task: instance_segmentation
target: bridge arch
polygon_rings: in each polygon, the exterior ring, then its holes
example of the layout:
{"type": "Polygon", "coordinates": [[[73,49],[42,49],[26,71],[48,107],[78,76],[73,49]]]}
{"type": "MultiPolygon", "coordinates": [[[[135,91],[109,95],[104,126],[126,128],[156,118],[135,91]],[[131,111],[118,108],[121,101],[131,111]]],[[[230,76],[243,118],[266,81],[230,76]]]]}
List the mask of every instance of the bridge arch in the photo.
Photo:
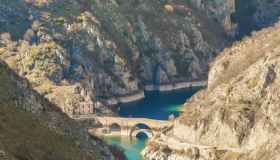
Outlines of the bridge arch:
{"type": "Polygon", "coordinates": [[[141,129],[139,130],[135,130],[132,134],[132,136],[138,138],[139,139],[143,139],[152,138],[153,134],[152,130],[145,129],[141,129]]]}
{"type": "Polygon", "coordinates": [[[121,132],[121,125],[120,125],[117,123],[112,123],[109,127],[110,131],[113,132],[121,132]]]}
{"type": "Polygon", "coordinates": [[[131,129],[129,135],[131,137],[135,137],[139,138],[140,134],[143,134],[147,136],[147,138],[151,138],[153,135],[153,133],[152,128],[147,125],[148,124],[142,123],[138,123],[134,125],[131,129]]]}

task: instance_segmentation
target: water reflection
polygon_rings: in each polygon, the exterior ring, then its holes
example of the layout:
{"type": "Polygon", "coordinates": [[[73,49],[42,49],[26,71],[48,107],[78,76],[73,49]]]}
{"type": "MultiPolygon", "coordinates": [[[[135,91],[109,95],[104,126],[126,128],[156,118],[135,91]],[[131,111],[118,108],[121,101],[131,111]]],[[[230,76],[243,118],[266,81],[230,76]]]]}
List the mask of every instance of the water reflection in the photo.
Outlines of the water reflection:
{"type": "Polygon", "coordinates": [[[142,157],[140,153],[142,149],[143,150],[145,146],[145,144],[147,139],[144,137],[135,138],[123,137],[120,136],[116,137],[107,137],[106,136],[105,141],[109,143],[109,144],[116,145],[124,149],[125,155],[127,156],[128,160],[142,160],[142,157]]]}

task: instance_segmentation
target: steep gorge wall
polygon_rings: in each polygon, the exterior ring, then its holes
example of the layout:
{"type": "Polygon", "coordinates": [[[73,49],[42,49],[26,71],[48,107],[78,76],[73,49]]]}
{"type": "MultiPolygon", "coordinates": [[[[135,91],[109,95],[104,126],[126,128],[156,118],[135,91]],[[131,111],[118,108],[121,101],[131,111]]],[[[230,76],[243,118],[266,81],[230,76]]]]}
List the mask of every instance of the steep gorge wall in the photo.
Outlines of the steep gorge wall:
{"type": "Polygon", "coordinates": [[[188,101],[185,105],[185,111],[175,123],[173,129],[164,135],[158,136],[153,139],[143,153],[147,159],[153,159],[160,160],[165,159],[172,160],[176,159],[201,160],[207,159],[216,160],[257,160],[262,159],[271,160],[275,160],[279,158],[279,130],[277,126],[279,125],[279,70],[280,54],[279,39],[280,23],[276,23],[275,26],[264,29],[256,33],[250,38],[246,38],[223,51],[212,64],[209,74],[208,88],[199,92],[188,101]]]}
{"type": "Polygon", "coordinates": [[[253,29],[257,29],[272,24],[279,14],[278,5],[278,0],[267,1],[247,1],[242,4],[237,0],[200,0],[190,1],[168,0],[164,1],[132,0],[125,1],[117,0],[62,0],[46,1],[36,0],[32,1],[2,0],[0,6],[0,31],[1,35],[0,56],[9,66],[21,76],[27,78],[35,90],[55,104],[69,115],[94,113],[99,114],[113,114],[107,107],[107,100],[128,96],[132,94],[141,92],[145,89],[145,85],[158,84],[173,84],[178,82],[195,81],[202,81],[207,79],[208,65],[229,42],[226,33],[234,37],[240,37],[253,29]]]}
{"type": "Polygon", "coordinates": [[[69,115],[80,114],[87,114],[90,108],[94,107],[94,114],[112,114],[106,107],[106,100],[126,96],[143,91],[145,85],[152,84],[156,81],[160,84],[172,84],[178,82],[203,80],[207,79],[208,64],[216,55],[226,43],[226,36],[221,26],[202,13],[192,9],[186,2],[176,1],[145,1],[131,0],[126,1],[108,0],[82,0],[42,1],[38,0],[32,1],[21,1],[13,0],[0,2],[0,31],[1,35],[0,56],[9,66],[21,76],[27,78],[34,89],[58,106],[69,115]]]}

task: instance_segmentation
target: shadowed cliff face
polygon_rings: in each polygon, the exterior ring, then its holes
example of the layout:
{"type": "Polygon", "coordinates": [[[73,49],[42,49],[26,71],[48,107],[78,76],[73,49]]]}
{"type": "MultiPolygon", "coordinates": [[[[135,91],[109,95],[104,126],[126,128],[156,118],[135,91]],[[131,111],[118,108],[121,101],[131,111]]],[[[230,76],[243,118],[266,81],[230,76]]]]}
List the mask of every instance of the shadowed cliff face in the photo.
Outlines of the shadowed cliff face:
{"type": "Polygon", "coordinates": [[[236,0],[235,5],[236,5],[235,10],[236,10],[235,13],[232,14],[231,17],[232,22],[238,24],[239,28],[238,32],[239,32],[238,38],[240,38],[244,36],[257,29],[257,24],[255,24],[254,19],[254,14],[256,13],[257,9],[254,3],[254,0],[250,0],[246,1],[236,0]]]}
{"type": "Polygon", "coordinates": [[[14,71],[10,70],[6,64],[0,61],[0,125],[0,159],[8,157],[8,158],[21,160],[24,159],[36,159],[40,160],[57,159],[65,160],[74,159],[96,160],[111,159],[112,157],[110,150],[103,142],[95,137],[88,135],[87,127],[96,125],[94,121],[84,122],[76,122],[70,119],[55,106],[31,88],[29,83],[24,79],[16,75],[14,71]]]}
{"type": "Polygon", "coordinates": [[[197,7],[199,9],[205,12],[208,16],[208,17],[212,18],[223,26],[227,33],[234,38],[240,39],[245,36],[250,34],[253,31],[261,29],[272,25],[277,22],[280,15],[279,6],[279,0],[245,0],[247,1],[237,0],[190,0],[190,3],[197,7]]]}
{"type": "Polygon", "coordinates": [[[277,8],[279,7],[279,1],[275,0],[265,1],[258,1],[250,0],[246,1],[236,0],[235,5],[236,11],[232,15],[232,22],[238,24],[238,30],[239,34],[238,38],[242,38],[244,36],[249,34],[253,31],[272,25],[277,21],[279,16],[280,16],[280,12],[277,8]]]}

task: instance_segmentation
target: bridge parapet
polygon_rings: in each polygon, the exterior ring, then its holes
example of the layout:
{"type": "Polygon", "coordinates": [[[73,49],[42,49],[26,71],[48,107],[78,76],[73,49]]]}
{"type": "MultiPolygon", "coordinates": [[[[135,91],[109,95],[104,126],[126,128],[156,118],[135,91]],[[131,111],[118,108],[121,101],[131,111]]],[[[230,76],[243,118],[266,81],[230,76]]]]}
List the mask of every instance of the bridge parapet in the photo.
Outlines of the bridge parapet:
{"type": "Polygon", "coordinates": [[[144,124],[148,126],[153,129],[161,129],[172,126],[173,124],[172,122],[168,121],[161,120],[157,120],[145,118],[132,118],[114,117],[98,117],[96,118],[102,125],[107,126],[111,125],[115,123],[116,123],[123,127],[127,127],[129,128],[133,127],[138,124],[144,124]]]}

